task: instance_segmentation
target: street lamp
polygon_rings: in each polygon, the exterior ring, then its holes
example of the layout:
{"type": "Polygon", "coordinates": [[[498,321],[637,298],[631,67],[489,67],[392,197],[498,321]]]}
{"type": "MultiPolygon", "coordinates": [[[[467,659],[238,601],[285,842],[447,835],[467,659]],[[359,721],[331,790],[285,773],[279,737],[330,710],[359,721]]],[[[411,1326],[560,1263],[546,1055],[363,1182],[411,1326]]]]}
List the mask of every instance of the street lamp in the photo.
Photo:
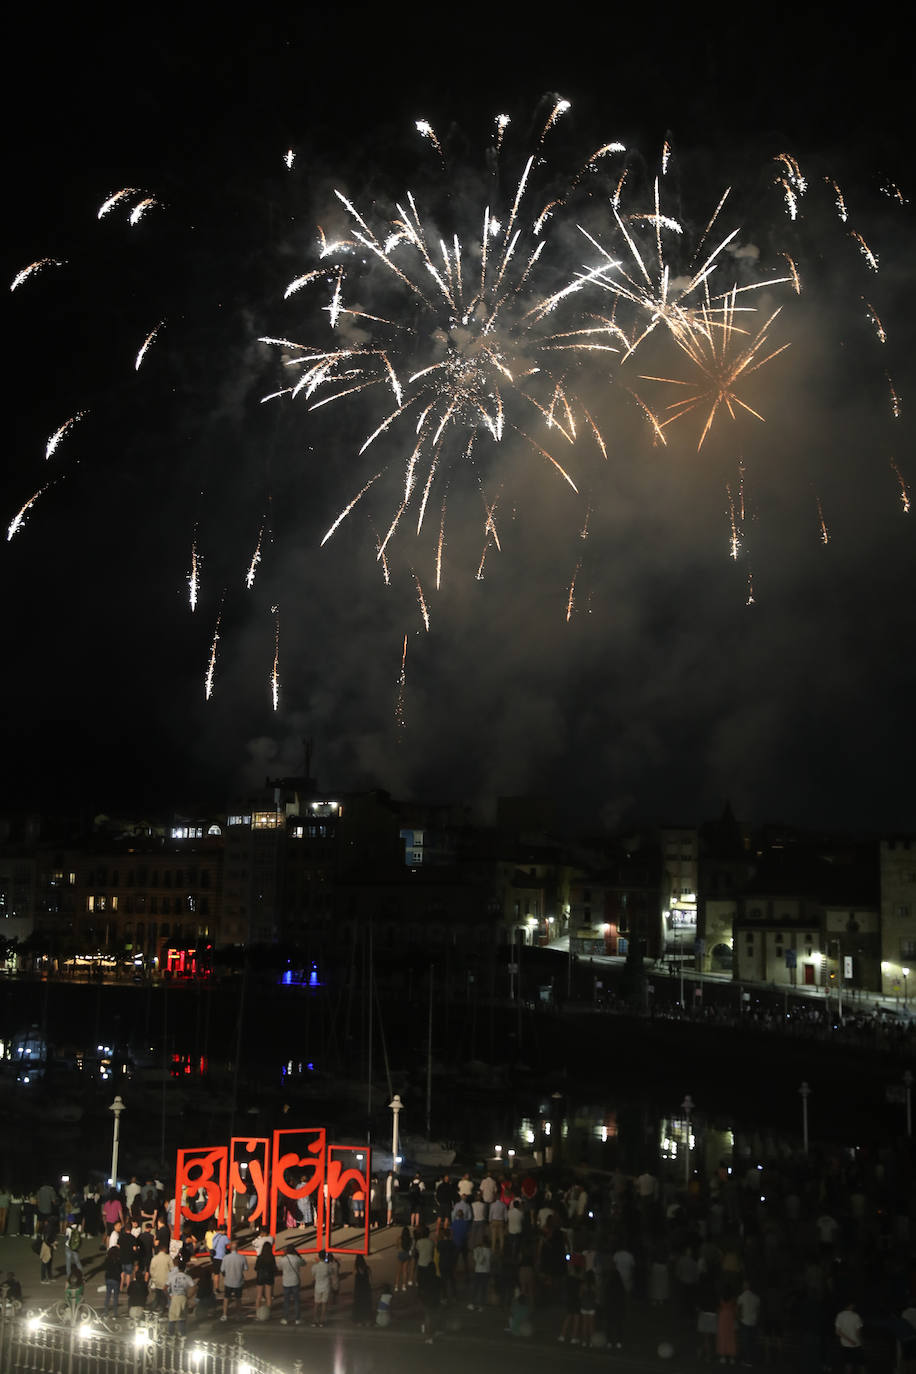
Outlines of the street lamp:
{"type": "Polygon", "coordinates": [[[695,1104],[691,1096],[687,1093],[681,1105],[685,1120],[685,1185],[689,1191],[690,1178],[691,1138],[691,1115],[695,1104]]]}
{"type": "Polygon", "coordinates": [[[392,1169],[394,1173],[398,1173],[399,1151],[399,1114],[403,1107],[399,1094],[395,1094],[389,1104],[389,1108],[392,1112],[392,1169]]]}
{"type": "Polygon", "coordinates": [[[798,1090],[802,1100],[803,1145],[804,1154],[807,1154],[809,1142],[808,1131],[808,1100],[811,1090],[807,1082],[803,1081],[798,1090]]]}
{"type": "Polygon", "coordinates": [[[119,1144],[119,1116],[126,1107],[120,1095],[116,1096],[109,1109],[114,1115],[110,1184],[113,1188],[117,1189],[117,1179],[119,1144]]]}

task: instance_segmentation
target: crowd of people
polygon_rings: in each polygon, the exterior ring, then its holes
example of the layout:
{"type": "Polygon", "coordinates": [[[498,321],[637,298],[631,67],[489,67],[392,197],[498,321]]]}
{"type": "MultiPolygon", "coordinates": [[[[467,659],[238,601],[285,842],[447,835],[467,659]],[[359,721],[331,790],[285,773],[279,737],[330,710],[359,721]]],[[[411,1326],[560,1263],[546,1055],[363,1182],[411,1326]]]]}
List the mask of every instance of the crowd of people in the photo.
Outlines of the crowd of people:
{"type": "Polygon", "coordinates": [[[916,1255],[909,1150],[902,1144],[867,1153],[844,1151],[723,1163],[710,1176],[658,1177],[654,1172],[597,1174],[558,1165],[521,1175],[495,1171],[441,1177],[425,1186],[417,1176],[393,1191],[376,1179],[376,1197],[392,1201],[390,1216],[370,1200],[369,1219],[379,1230],[390,1224],[394,1248],[384,1244],[385,1272],[374,1282],[366,1256],[340,1258],[326,1252],[301,1255],[302,1229],[283,1241],[262,1230],[238,1243],[222,1225],[206,1231],[200,1223],[175,1228],[174,1202],[158,1180],[132,1180],[117,1194],[40,1187],[16,1219],[10,1199],[0,1192],[0,1215],[8,1232],[13,1223],[35,1238],[41,1285],[64,1283],[67,1297],[78,1302],[90,1270],[105,1280],[104,1311],[113,1318],[161,1313],[170,1333],[184,1331],[190,1305],[214,1322],[267,1319],[278,1310],[282,1324],[322,1326],[345,1317],[362,1327],[382,1326],[420,1305],[423,1337],[431,1342],[445,1329],[495,1311],[507,1335],[545,1337],[585,1349],[635,1350],[658,1338],[697,1363],[768,1364],[809,1374],[822,1369],[888,1368],[899,1350],[902,1369],[916,1371],[916,1255]],[[352,1282],[350,1302],[342,1301],[343,1277],[352,1282]]]}

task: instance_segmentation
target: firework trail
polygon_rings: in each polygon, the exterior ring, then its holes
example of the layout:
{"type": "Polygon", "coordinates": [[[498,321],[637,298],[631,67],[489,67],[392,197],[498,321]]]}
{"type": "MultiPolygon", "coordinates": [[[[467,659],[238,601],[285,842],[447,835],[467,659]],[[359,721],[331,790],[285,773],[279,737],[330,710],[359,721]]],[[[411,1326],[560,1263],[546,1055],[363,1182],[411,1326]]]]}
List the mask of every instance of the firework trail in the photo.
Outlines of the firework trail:
{"type": "Polygon", "coordinates": [[[134,195],[142,195],[143,193],[140,188],[132,187],[125,187],[109,196],[102,204],[98,210],[97,217],[100,220],[107,216],[114,208],[125,200],[134,195]]]}
{"type": "Polygon", "coordinates": [[[160,203],[153,195],[145,198],[136,205],[129,216],[129,225],[136,226],[151,208],[160,204],[160,203]]]}
{"type": "Polygon", "coordinates": [[[864,239],[857,231],[851,230],[849,235],[857,244],[861,253],[872,271],[877,273],[879,268],[879,264],[877,256],[873,253],[864,239]]]}
{"type": "Polygon", "coordinates": [[[845,224],[848,219],[848,213],[844,197],[842,192],[836,181],[829,177],[825,177],[824,180],[833,190],[835,194],[835,204],[840,221],[845,224]]]}
{"type": "Polygon", "coordinates": [[[902,411],[901,400],[897,393],[892,380],[889,374],[885,373],[887,379],[889,390],[892,416],[896,419],[901,418],[902,411]]]}
{"type": "Polygon", "coordinates": [[[292,170],[296,156],[295,150],[291,148],[284,154],[283,161],[288,170],[292,170]]]}
{"type": "Polygon", "coordinates": [[[900,497],[904,513],[909,513],[910,507],[910,497],[906,483],[899,467],[894,458],[890,458],[890,464],[898,480],[900,488],[900,497]]]}
{"type": "Polygon", "coordinates": [[[756,604],[754,590],[753,573],[749,570],[747,579],[746,604],[748,606],[756,604]]]}
{"type": "Polygon", "coordinates": [[[737,511],[730,483],[726,483],[726,491],[728,496],[730,528],[730,555],[733,560],[737,561],[741,545],[741,530],[737,511]]]}
{"type": "Polygon", "coordinates": [[[255,580],[256,572],[262,557],[261,550],[265,526],[262,524],[259,530],[255,548],[245,577],[245,582],[246,588],[250,590],[253,586],[255,580]]]}
{"type": "Polygon", "coordinates": [[[861,299],[866,308],[866,314],[875,331],[878,340],[883,344],[887,342],[887,336],[881,321],[874,308],[863,296],[861,299]]]}
{"type": "Polygon", "coordinates": [[[791,281],[796,295],[801,295],[801,281],[797,266],[794,260],[788,252],[781,252],[780,254],[786,262],[789,268],[791,281]]]}
{"type": "Polygon", "coordinates": [[[270,678],[271,698],[274,712],[278,711],[280,686],[279,676],[280,630],[279,605],[274,605],[271,609],[275,617],[275,634],[274,657],[270,678]]]}
{"type": "Polygon", "coordinates": [[[196,530],[192,541],[191,564],[187,580],[188,581],[190,609],[193,613],[197,607],[199,592],[199,583],[201,559],[199,555],[197,534],[196,530]]]}
{"type": "Polygon", "coordinates": [[[576,582],[581,569],[581,559],[577,564],[573,575],[569,589],[566,610],[566,624],[570,622],[573,612],[574,607],[576,582]]]}
{"type": "Polygon", "coordinates": [[[26,518],[31,508],[46,491],[54,484],[54,479],[38,489],[21,508],[8,527],[7,542],[11,541],[14,536],[23,526],[26,518]]]}
{"type": "Polygon", "coordinates": [[[430,622],[428,609],[421,582],[415,570],[411,568],[411,572],[416,586],[419,607],[424,623],[426,631],[429,632],[430,622]]]}
{"type": "Polygon", "coordinates": [[[224,592],[221,598],[216,621],[211,647],[207,671],[205,677],[205,700],[210,700],[213,692],[217,654],[217,648],[220,637],[221,618],[223,610],[224,592]]]}
{"type": "Polygon", "coordinates": [[[135,371],[139,371],[141,365],[148,350],[165,324],[165,320],[161,320],[150,332],[147,336],[137,354],[135,362],[135,371]]]}
{"type": "Polygon", "coordinates": [[[10,292],[14,291],[27,280],[49,266],[62,267],[65,261],[49,258],[43,258],[33,262],[16,274],[10,285],[10,292]]]}
{"type": "Polygon", "coordinates": [[[408,641],[408,635],[404,634],[402,656],[394,714],[397,727],[403,732],[406,726],[406,717],[405,713],[406,703],[406,665],[408,641]]]}
{"type": "Polygon", "coordinates": [[[62,440],[69,432],[89,411],[84,410],[78,412],[64,423],[60,428],[51,435],[47,441],[45,455],[46,460],[50,459],[57,449],[62,440]]]}
{"type": "Polygon", "coordinates": [[[825,520],[822,504],[820,497],[816,496],[820,536],[821,542],[825,545],[829,544],[830,538],[828,527],[825,520]]]}

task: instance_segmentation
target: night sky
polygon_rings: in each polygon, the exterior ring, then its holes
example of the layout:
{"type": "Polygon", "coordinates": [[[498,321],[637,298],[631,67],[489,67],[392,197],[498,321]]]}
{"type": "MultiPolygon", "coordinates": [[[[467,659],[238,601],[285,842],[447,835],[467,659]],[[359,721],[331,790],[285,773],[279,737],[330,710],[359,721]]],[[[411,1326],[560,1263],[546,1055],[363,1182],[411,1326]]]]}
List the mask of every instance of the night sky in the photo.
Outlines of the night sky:
{"type": "MultiPolygon", "coordinates": [[[[696,822],[730,802],[742,818],[903,830],[915,827],[916,523],[912,118],[903,108],[913,68],[892,32],[825,34],[814,19],[768,20],[765,34],[741,17],[701,34],[653,9],[652,18],[489,25],[482,9],[446,16],[407,7],[386,23],[354,9],[339,27],[307,7],[299,20],[232,31],[191,21],[174,30],[20,22],[7,47],[4,256],[7,282],[35,259],[57,259],[7,296],[5,523],[50,480],[3,554],[4,804],[217,805],[266,775],[301,772],[307,736],[320,785],[480,803],[505,792],[552,793],[570,820],[613,826],[641,816],[696,822]],[[316,224],[335,234],[345,226],[337,187],[373,222],[409,189],[443,234],[477,225],[494,181],[486,163],[495,114],[512,114],[500,163],[506,204],[555,92],[570,100],[533,169],[532,208],[559,192],[599,145],[619,139],[628,154],[587,179],[549,228],[548,269],[558,280],[596,262],[577,225],[603,226],[616,251],[608,197],[626,161],[625,212],[648,211],[665,139],[673,149],[661,202],[694,245],[727,186],[733,189],[710,240],[740,229],[720,268],[722,287],[785,276],[788,251],[802,281],[752,293],[754,331],[781,305],[762,355],[789,343],[738,392],[766,420],[722,414],[699,453],[700,410],[666,427],[661,447],[627,387],[662,414],[678,388],[640,380],[645,373],[689,379],[690,365],[660,328],[625,365],[576,366],[575,389],[606,438],[607,462],[586,433],[571,448],[527,427],[576,477],[578,496],[527,443],[510,434],[449,477],[443,587],[434,589],[440,490],[421,539],[407,520],[389,544],[390,586],[375,555],[403,492],[407,439],[385,434],[360,458],[359,445],[392,408],[371,393],[310,413],[304,399],[259,402],[287,382],[282,351],[257,343],[262,334],[329,344],[326,288],[282,298],[289,281],[315,266],[316,224]],[[131,228],[125,208],[97,219],[104,198],[129,185],[158,202],[131,228]],[[793,223],[775,179],[793,155],[809,183],[793,223]],[[386,462],[390,469],[323,548],[319,541],[341,510],[386,462]],[[745,513],[738,559],[730,558],[730,513],[743,474],[745,513]],[[486,535],[482,487],[500,538],[476,578],[486,535]],[[446,170],[414,126],[428,118],[445,148],[446,170]],[[204,701],[204,679],[222,606],[213,697],[204,701]],[[201,598],[191,614],[187,582],[196,536],[201,598]],[[47,438],[78,411],[86,412],[45,461],[47,438]],[[271,704],[278,606],[281,708],[271,704]],[[251,591],[243,583],[263,524],[262,556],[251,591]],[[138,372],[133,362],[145,336],[165,320],[138,372]],[[431,627],[422,624],[414,572],[426,593],[431,627]],[[849,210],[842,223],[828,177],[837,182],[849,210]],[[400,713],[399,678],[405,634],[409,645],[400,713]],[[851,230],[879,257],[873,273],[851,230]]],[[[367,268],[354,276],[347,303],[413,320],[410,301],[367,268]]],[[[673,271],[690,257],[670,233],[665,240],[673,271]]],[[[609,312],[612,298],[596,294],[587,307],[609,312]]]]}

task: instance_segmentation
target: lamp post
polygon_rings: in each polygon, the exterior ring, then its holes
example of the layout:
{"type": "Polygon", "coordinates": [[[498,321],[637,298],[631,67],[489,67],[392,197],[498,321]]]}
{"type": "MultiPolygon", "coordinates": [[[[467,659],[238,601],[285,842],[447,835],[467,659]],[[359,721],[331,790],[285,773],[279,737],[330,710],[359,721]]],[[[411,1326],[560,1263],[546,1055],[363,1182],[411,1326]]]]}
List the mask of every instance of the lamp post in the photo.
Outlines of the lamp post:
{"type": "Polygon", "coordinates": [[[392,1170],[395,1175],[398,1171],[399,1151],[399,1114],[403,1107],[399,1094],[395,1094],[388,1106],[392,1113],[392,1170]]]}
{"type": "Polygon", "coordinates": [[[120,1095],[116,1096],[109,1109],[114,1115],[110,1184],[113,1188],[117,1189],[117,1179],[119,1144],[119,1118],[125,1106],[120,1095]]]}
{"type": "Polygon", "coordinates": [[[905,1090],[906,1125],[907,1135],[909,1139],[912,1135],[912,1102],[911,1098],[914,1079],[912,1072],[908,1069],[903,1073],[903,1082],[905,1090]]]}
{"type": "Polygon", "coordinates": [[[691,1115],[695,1104],[691,1096],[687,1093],[681,1105],[685,1120],[685,1187],[689,1190],[691,1170],[690,1164],[691,1156],[691,1115]]]}
{"type": "Polygon", "coordinates": [[[811,1090],[807,1082],[803,1081],[798,1090],[802,1100],[803,1147],[804,1153],[807,1154],[809,1146],[808,1125],[808,1100],[811,1090]]]}

